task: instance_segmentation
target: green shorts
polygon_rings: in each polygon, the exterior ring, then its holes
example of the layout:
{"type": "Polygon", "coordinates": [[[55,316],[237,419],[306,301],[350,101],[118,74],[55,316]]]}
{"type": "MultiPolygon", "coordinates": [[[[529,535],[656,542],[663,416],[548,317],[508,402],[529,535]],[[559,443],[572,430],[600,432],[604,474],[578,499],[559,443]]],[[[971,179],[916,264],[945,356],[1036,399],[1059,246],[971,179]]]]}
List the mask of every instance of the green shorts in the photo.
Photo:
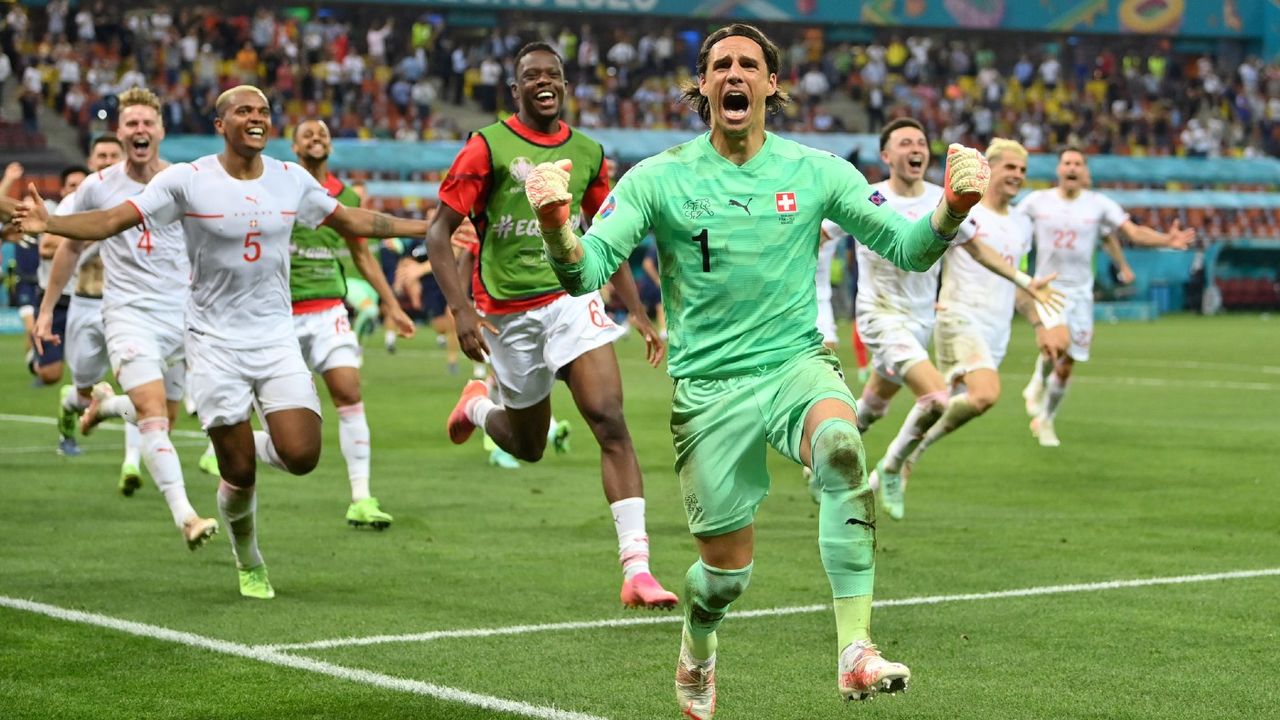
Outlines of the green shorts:
{"type": "Polygon", "coordinates": [[[696,535],[714,536],[731,532],[751,524],[758,507],[769,492],[770,480],[765,463],[766,444],[794,462],[800,463],[800,447],[805,417],[814,404],[827,398],[839,398],[856,408],[854,397],[845,383],[839,362],[833,351],[820,347],[805,351],[781,365],[756,374],[723,379],[680,378],[676,380],[671,420],[678,476],[690,531],[696,535]]]}

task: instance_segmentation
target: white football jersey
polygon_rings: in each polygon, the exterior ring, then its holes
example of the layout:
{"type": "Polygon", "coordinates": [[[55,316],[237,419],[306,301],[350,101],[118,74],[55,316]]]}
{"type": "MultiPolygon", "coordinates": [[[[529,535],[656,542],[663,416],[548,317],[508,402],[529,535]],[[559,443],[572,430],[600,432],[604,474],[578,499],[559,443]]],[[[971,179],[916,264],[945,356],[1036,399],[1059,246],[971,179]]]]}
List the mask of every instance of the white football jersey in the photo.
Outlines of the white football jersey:
{"type": "MultiPolygon", "coordinates": [[[[62,290],[64,295],[69,295],[73,293],[78,284],[79,268],[94,256],[96,243],[91,243],[81,254],[77,262],[76,266],[62,290]]],[[[68,215],[75,212],[76,198],[78,194],[78,190],[61,199],[52,210],[51,215],[58,216],[68,215]]],[[[39,283],[41,287],[47,289],[47,285],[50,278],[52,267],[52,259],[42,258],[40,269],[44,274],[39,283]]]]}
{"type": "Polygon", "coordinates": [[[296,164],[262,156],[263,173],[250,181],[231,178],[214,154],[189,163],[174,165],[156,175],[141,194],[131,199],[149,229],[181,222],[193,275],[185,320],[189,330],[211,341],[244,349],[264,347],[294,339],[289,278],[289,237],[295,222],[314,229],[336,210],[337,203],[311,175],[296,164]]]}
{"type": "MultiPolygon", "coordinates": [[[[995,274],[977,262],[965,248],[955,246],[944,255],[940,302],[949,312],[962,315],[974,322],[1007,326],[1013,314],[1016,286],[1006,279],[995,274]]],[[[971,210],[969,216],[957,232],[957,242],[966,243],[975,239],[992,248],[1015,270],[1031,248],[1032,230],[1029,218],[1015,207],[1006,214],[999,214],[980,203],[971,210]]]]}
{"type": "MultiPolygon", "coordinates": [[[[50,215],[65,215],[70,213],[71,200],[74,196],[74,192],[58,201],[48,199],[44,200],[45,206],[50,215]]],[[[41,257],[37,271],[37,283],[42,290],[47,291],[53,264],[52,258],[41,257]]],[[[69,297],[76,286],[78,281],[78,272],[73,272],[63,290],[62,295],[69,297]]],[[[38,245],[41,236],[28,236],[33,244],[38,245]]]]}
{"type": "MultiPolygon", "coordinates": [[[[900,269],[859,243],[856,252],[859,273],[856,313],[885,313],[902,315],[932,323],[941,263],[936,263],[924,272],[912,272],[900,269]]],[[[912,222],[934,211],[942,198],[943,190],[940,186],[924,182],[924,192],[918,197],[904,197],[893,194],[888,180],[872,185],[873,190],[883,196],[888,206],[912,222]]]]}
{"type": "MultiPolygon", "coordinates": [[[[160,226],[144,223],[93,245],[100,247],[104,263],[103,305],[106,310],[123,307],[152,312],[183,313],[190,282],[190,266],[186,253],[181,223],[174,222],[160,226]]],[[[146,186],[127,175],[126,164],[122,162],[90,175],[75,193],[75,212],[110,209],[142,192],[146,186]]]]}
{"type": "Polygon", "coordinates": [[[818,257],[816,279],[817,301],[822,302],[828,302],[832,299],[831,270],[835,255],[841,240],[848,234],[839,225],[832,221],[824,219],[820,225],[830,239],[821,243],[818,250],[818,257]]]}
{"type": "Polygon", "coordinates": [[[1114,231],[1128,219],[1127,213],[1114,201],[1094,191],[1084,190],[1074,200],[1067,200],[1054,188],[1032,192],[1018,206],[1031,220],[1034,226],[1036,257],[1036,275],[1043,276],[1057,271],[1055,286],[1067,293],[1090,293],[1093,286],[1094,253],[1101,240],[1108,234],[1114,231]]]}

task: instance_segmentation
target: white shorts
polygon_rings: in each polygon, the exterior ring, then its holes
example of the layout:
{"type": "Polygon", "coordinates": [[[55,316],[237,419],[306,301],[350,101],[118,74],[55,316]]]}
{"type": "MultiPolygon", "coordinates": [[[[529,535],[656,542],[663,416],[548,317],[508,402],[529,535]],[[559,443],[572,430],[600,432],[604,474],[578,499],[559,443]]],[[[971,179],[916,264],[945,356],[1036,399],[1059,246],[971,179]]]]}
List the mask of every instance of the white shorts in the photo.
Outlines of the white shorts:
{"type": "Polygon", "coordinates": [[[838,344],[838,337],[836,324],[831,299],[829,298],[825,300],[819,299],[817,305],[817,329],[822,335],[824,343],[829,344],[838,344]]]}
{"type": "Polygon", "coordinates": [[[346,307],[340,303],[325,310],[293,316],[295,331],[305,363],[314,371],[322,374],[333,368],[342,367],[360,368],[361,362],[361,349],[357,338],[351,327],[346,307]]]}
{"type": "Polygon", "coordinates": [[[64,356],[70,367],[72,381],[77,388],[89,388],[105,378],[110,368],[110,364],[101,309],[102,299],[73,296],[70,302],[63,341],[65,345],[64,356]]]}
{"type": "Polygon", "coordinates": [[[112,368],[121,387],[125,392],[157,380],[164,381],[166,388],[166,398],[172,402],[183,398],[185,375],[184,367],[183,312],[181,307],[174,311],[150,312],[127,307],[110,307],[103,312],[108,351],[112,368]]]}
{"type": "Polygon", "coordinates": [[[1091,291],[1068,291],[1066,295],[1066,308],[1060,313],[1046,313],[1043,308],[1037,307],[1038,312],[1046,328],[1056,327],[1065,323],[1068,331],[1070,344],[1067,353],[1074,361],[1085,362],[1089,360],[1090,350],[1094,328],[1094,304],[1091,291]]]}
{"type": "Polygon", "coordinates": [[[278,344],[262,348],[246,349],[229,348],[208,342],[195,333],[186,333],[187,374],[190,393],[203,428],[233,425],[249,420],[256,399],[265,416],[284,409],[305,408],[320,416],[320,404],[312,374],[305,364],[296,340],[288,338],[278,344]]]}
{"type": "Polygon", "coordinates": [[[894,384],[902,385],[908,371],[916,365],[929,359],[927,348],[933,329],[932,317],[928,324],[902,315],[883,313],[862,313],[857,318],[857,326],[859,334],[870,353],[874,370],[882,377],[894,384]]]}
{"type": "Polygon", "coordinates": [[[531,407],[550,395],[557,373],[579,356],[621,338],[625,331],[614,323],[605,312],[604,303],[597,291],[580,297],[562,296],[546,306],[519,313],[488,315],[487,319],[499,329],[498,335],[483,331],[491,352],[490,359],[504,406],[515,409],[531,407]]]}
{"type": "Polygon", "coordinates": [[[1003,329],[996,327],[994,322],[982,323],[953,312],[939,312],[934,333],[934,347],[939,370],[948,383],[952,383],[970,372],[983,369],[997,371],[1007,351],[1010,333],[1008,323],[1003,324],[1003,329]]]}

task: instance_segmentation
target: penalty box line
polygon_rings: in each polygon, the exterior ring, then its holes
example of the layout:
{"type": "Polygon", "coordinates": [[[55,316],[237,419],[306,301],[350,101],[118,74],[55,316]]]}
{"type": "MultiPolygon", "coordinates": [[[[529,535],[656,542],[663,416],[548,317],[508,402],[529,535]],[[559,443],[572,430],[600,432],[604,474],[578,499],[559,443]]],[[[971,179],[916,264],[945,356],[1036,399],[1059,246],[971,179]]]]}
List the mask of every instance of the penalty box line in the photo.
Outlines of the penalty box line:
{"type": "MultiPolygon", "coordinates": [[[[683,623],[682,614],[651,617],[602,619],[598,620],[435,631],[407,634],[341,638],[300,643],[263,645],[258,649],[273,651],[289,651],[312,650],[403,642],[425,642],[445,639],[508,636],[544,632],[569,631],[683,623]]],[[[977,593],[938,595],[874,601],[873,605],[878,608],[915,606],[1101,591],[1151,586],[1185,584],[1275,576],[1280,576],[1280,568],[1263,569],[1074,584],[1043,586],[977,593]]],[[[734,620],[775,617],[829,611],[830,603],[732,612],[728,617],[734,620]]]]}
{"type": "Polygon", "coordinates": [[[395,691],[405,692],[485,709],[545,720],[608,720],[603,717],[542,706],[475,693],[455,688],[349,667],[260,647],[256,647],[147,624],[0,595],[0,606],[75,623],[105,628],[141,637],[169,642],[212,652],[249,659],[275,666],[305,671],[344,680],[395,691]]]}

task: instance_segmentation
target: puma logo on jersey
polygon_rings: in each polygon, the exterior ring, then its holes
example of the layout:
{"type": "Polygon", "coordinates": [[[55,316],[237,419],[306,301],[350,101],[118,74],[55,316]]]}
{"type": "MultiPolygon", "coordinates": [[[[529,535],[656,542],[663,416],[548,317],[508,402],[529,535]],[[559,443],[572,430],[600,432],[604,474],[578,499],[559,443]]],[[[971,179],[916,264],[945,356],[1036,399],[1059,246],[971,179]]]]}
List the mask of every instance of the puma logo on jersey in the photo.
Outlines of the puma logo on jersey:
{"type": "Polygon", "coordinates": [[[730,206],[734,206],[742,208],[746,213],[747,215],[751,215],[750,211],[749,206],[751,202],[754,198],[748,198],[746,204],[741,203],[736,200],[732,198],[728,201],[730,206]]]}
{"type": "Polygon", "coordinates": [[[251,202],[256,205],[260,204],[259,203],[257,199],[251,196],[245,195],[245,199],[251,202]]]}

